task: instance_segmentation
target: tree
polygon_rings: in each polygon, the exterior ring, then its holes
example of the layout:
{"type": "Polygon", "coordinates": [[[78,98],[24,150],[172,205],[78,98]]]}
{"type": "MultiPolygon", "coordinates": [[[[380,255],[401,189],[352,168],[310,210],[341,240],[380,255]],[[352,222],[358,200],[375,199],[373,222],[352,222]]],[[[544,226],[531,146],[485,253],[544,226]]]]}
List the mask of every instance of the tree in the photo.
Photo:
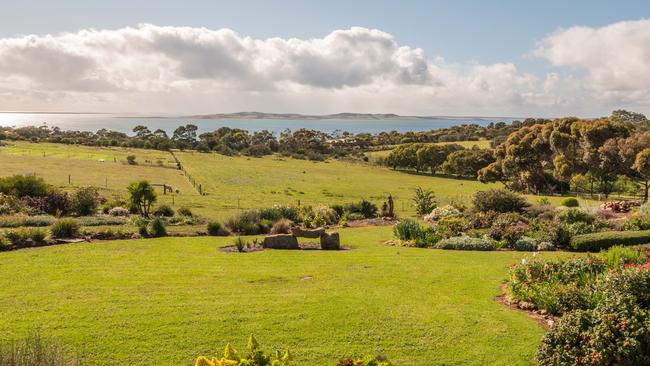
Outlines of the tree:
{"type": "Polygon", "coordinates": [[[650,148],[646,148],[637,154],[633,167],[639,174],[639,175],[645,179],[644,184],[644,202],[648,202],[648,198],[650,175],[650,148]]]}
{"type": "Polygon", "coordinates": [[[146,180],[141,180],[139,181],[133,182],[126,188],[129,192],[131,205],[136,209],[141,216],[145,217],[149,217],[150,212],[152,204],[156,201],[157,195],[152,185],[146,180]]]}
{"type": "Polygon", "coordinates": [[[487,166],[495,161],[491,150],[487,149],[482,149],[475,148],[471,149],[466,149],[455,151],[448,155],[446,160],[442,166],[443,173],[466,177],[476,178],[479,170],[487,166]]]}
{"type": "Polygon", "coordinates": [[[142,125],[138,125],[133,128],[133,132],[135,133],[137,138],[144,139],[148,138],[151,134],[150,130],[146,126],[142,125]]]}

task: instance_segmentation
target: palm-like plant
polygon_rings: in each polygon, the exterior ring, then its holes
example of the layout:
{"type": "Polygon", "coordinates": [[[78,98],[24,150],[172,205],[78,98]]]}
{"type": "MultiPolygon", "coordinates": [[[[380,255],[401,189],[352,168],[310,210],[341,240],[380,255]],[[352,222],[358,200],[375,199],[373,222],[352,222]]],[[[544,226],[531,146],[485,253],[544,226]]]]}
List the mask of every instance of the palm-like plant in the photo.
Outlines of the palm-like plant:
{"type": "Polygon", "coordinates": [[[433,190],[425,190],[418,186],[415,190],[415,195],[413,199],[415,206],[417,215],[424,215],[429,213],[436,207],[435,196],[433,190]]]}

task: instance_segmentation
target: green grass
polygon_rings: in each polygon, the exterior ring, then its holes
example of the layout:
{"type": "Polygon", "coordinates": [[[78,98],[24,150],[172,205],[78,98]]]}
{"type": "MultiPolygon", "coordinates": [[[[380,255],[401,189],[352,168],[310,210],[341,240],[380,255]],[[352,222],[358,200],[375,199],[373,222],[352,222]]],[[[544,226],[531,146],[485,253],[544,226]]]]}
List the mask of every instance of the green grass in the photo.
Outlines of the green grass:
{"type": "Polygon", "coordinates": [[[419,186],[433,190],[440,200],[459,199],[469,202],[471,196],[476,190],[497,187],[499,184],[483,184],[477,181],[437,177],[401,172],[358,162],[331,160],[324,162],[315,162],[270,156],[260,158],[232,157],[215,154],[180,152],[176,155],[190,175],[200,184],[207,193],[200,202],[199,213],[219,218],[224,218],[237,213],[238,201],[240,209],[249,208],[269,207],[274,204],[297,204],[308,205],[346,203],[363,199],[368,199],[379,205],[385,200],[389,193],[393,195],[397,212],[402,215],[410,215],[414,213],[412,198],[414,189],[419,186]]]}
{"type": "MultiPolygon", "coordinates": [[[[391,237],[390,227],[342,230],[342,243],[353,246],[353,250],[337,252],[307,251],[268,251],[244,254],[219,252],[217,248],[231,243],[234,238],[170,238],[56,246],[0,253],[0,319],[1,339],[18,338],[33,329],[82,350],[91,365],[190,365],[195,356],[220,351],[228,341],[242,349],[249,334],[254,333],[266,349],[289,347],[296,358],[295,365],[333,365],[338,358],[351,355],[384,353],[401,366],[445,364],[481,365],[494,364],[521,365],[530,364],[543,331],[533,320],[494,301],[509,264],[519,260],[527,254],[518,252],[467,252],[389,247],[379,243],[391,237]]],[[[543,256],[564,255],[558,252],[543,256]]]]}

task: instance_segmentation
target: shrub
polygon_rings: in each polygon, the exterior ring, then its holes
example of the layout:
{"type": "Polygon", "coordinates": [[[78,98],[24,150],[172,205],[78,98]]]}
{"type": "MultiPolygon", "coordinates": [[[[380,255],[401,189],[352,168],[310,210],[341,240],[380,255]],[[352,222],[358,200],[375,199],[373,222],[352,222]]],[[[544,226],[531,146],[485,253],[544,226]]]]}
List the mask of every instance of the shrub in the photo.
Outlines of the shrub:
{"type": "MultiPolygon", "coordinates": [[[[153,212],[154,216],[167,217],[171,217],[175,215],[175,213],[171,206],[165,204],[158,206],[153,212]]],[[[192,216],[190,215],[185,215],[188,216],[192,216]]]]}
{"type": "Polygon", "coordinates": [[[433,191],[429,190],[425,190],[420,187],[416,187],[413,199],[415,205],[416,213],[421,216],[430,213],[436,206],[435,197],[433,191]]]}
{"type": "Polygon", "coordinates": [[[238,215],[229,219],[225,222],[225,226],[233,232],[248,235],[264,234],[270,232],[270,221],[261,218],[259,212],[255,210],[250,210],[241,213],[238,215]]]}
{"type": "Polygon", "coordinates": [[[538,243],[536,239],[531,238],[529,237],[523,236],[520,238],[514,243],[513,248],[514,249],[518,251],[533,251],[537,250],[538,243]]]}
{"type": "Polygon", "coordinates": [[[297,207],[281,205],[274,205],[273,207],[261,209],[259,213],[260,218],[274,222],[284,218],[294,222],[300,222],[300,211],[297,207]]]}
{"type": "MultiPolygon", "coordinates": [[[[178,215],[190,217],[193,217],[194,215],[190,208],[185,207],[182,207],[177,210],[178,215]]],[[[171,216],[173,216],[172,214],[171,216]]]]}
{"type": "Polygon", "coordinates": [[[455,207],[451,205],[448,205],[435,208],[427,215],[423,216],[425,221],[433,222],[441,219],[449,217],[453,217],[461,215],[461,211],[460,211],[455,207]]]}
{"type": "Polygon", "coordinates": [[[78,236],[79,234],[80,227],[77,221],[71,218],[65,218],[59,220],[55,223],[54,223],[50,229],[53,238],[73,238],[78,236]]]}
{"type": "Polygon", "coordinates": [[[436,232],[441,236],[447,238],[457,236],[461,234],[467,230],[469,226],[469,221],[463,217],[459,217],[451,216],[439,220],[435,228],[436,232]]]}
{"type": "Polygon", "coordinates": [[[33,333],[18,341],[0,343],[0,365],[7,366],[73,366],[82,365],[78,357],[71,355],[69,351],[64,347],[60,345],[42,337],[37,333],[33,333]]]}
{"type": "Polygon", "coordinates": [[[161,218],[157,217],[153,219],[148,223],[146,232],[148,237],[162,237],[167,235],[166,227],[164,222],[161,218]]]}
{"type": "Polygon", "coordinates": [[[411,240],[416,240],[422,236],[422,230],[419,224],[414,220],[407,218],[400,222],[395,225],[393,229],[394,234],[398,239],[406,241],[411,240]]]}
{"type": "Polygon", "coordinates": [[[325,205],[320,205],[313,209],[314,217],[320,217],[324,220],[327,225],[332,225],[338,222],[338,215],[335,210],[325,205]]]}
{"type": "Polygon", "coordinates": [[[534,205],[531,205],[525,208],[523,212],[525,216],[532,219],[537,218],[544,220],[552,220],[555,214],[553,206],[546,204],[538,204],[534,205]]]}
{"type": "Polygon", "coordinates": [[[363,218],[372,218],[376,217],[378,211],[378,207],[373,203],[366,200],[362,200],[361,202],[348,204],[344,206],[345,212],[351,213],[357,213],[363,215],[363,218]]]}
{"type": "Polygon", "coordinates": [[[626,264],[637,264],[641,263],[645,261],[645,257],[639,249],[627,247],[620,246],[616,245],[608,249],[600,252],[600,258],[606,262],[610,268],[615,268],[620,267],[626,264]]]}
{"type": "Polygon", "coordinates": [[[394,364],[389,361],[386,357],[381,355],[379,356],[370,356],[368,355],[361,358],[357,358],[355,359],[351,358],[347,358],[339,360],[337,366],[394,366],[394,364]]]}
{"type": "Polygon", "coordinates": [[[289,219],[282,218],[274,223],[271,230],[271,234],[289,234],[291,231],[291,227],[292,223],[289,219]]]}
{"type": "Polygon", "coordinates": [[[93,215],[97,210],[99,203],[99,193],[97,189],[93,187],[85,187],[77,189],[71,196],[70,201],[70,207],[73,212],[80,216],[93,215]]]}
{"type": "Polygon", "coordinates": [[[36,244],[40,244],[44,242],[46,235],[44,231],[39,229],[32,229],[19,228],[19,229],[6,231],[4,235],[11,245],[18,248],[21,247],[30,246],[36,244]]]}
{"type": "Polygon", "coordinates": [[[15,175],[7,177],[0,178],[0,193],[11,195],[20,198],[28,196],[33,197],[41,197],[46,195],[50,188],[50,187],[42,178],[30,175],[15,175]]]}
{"type": "Polygon", "coordinates": [[[29,216],[20,214],[22,215],[18,215],[4,216],[0,217],[0,227],[8,228],[25,227],[42,227],[52,225],[56,221],[55,217],[42,215],[36,216],[29,216]]]}
{"type": "Polygon", "coordinates": [[[129,155],[126,157],[128,165],[137,165],[136,158],[136,156],[134,155],[129,155]]]}
{"type": "Polygon", "coordinates": [[[244,250],[248,245],[248,244],[243,238],[238,236],[235,240],[234,245],[237,249],[239,252],[243,252],[244,250]]]}
{"type": "Polygon", "coordinates": [[[650,230],[650,215],[635,215],[630,218],[624,222],[624,230],[650,230]]]}
{"type": "Polygon", "coordinates": [[[121,207],[117,206],[119,207],[114,207],[110,209],[109,209],[107,213],[111,216],[121,217],[128,216],[130,212],[129,211],[128,209],[121,207]]]}
{"type": "Polygon", "coordinates": [[[277,351],[272,355],[268,355],[260,349],[257,341],[252,334],[247,343],[248,353],[240,355],[230,344],[227,344],[221,357],[210,358],[203,356],[199,356],[195,362],[195,366],[288,366],[292,358],[288,350],[284,352],[277,351]]]}
{"type": "Polygon", "coordinates": [[[26,196],[22,198],[22,201],[39,213],[46,213],[52,215],[59,216],[67,214],[71,208],[71,203],[67,193],[50,189],[44,196],[38,197],[26,196]]]}
{"type": "Polygon", "coordinates": [[[207,231],[209,235],[214,236],[228,236],[230,233],[227,228],[224,227],[220,222],[214,221],[209,221],[207,225],[207,231]]]}
{"type": "Polygon", "coordinates": [[[538,251],[552,251],[556,250],[556,246],[550,242],[543,241],[538,243],[537,248],[538,251]]]}
{"type": "Polygon", "coordinates": [[[633,231],[615,232],[611,231],[573,236],[570,243],[573,250],[580,251],[597,252],[601,250],[606,249],[615,245],[628,246],[650,243],[650,230],[648,231],[633,231]]]}
{"type": "Polygon", "coordinates": [[[560,210],[556,213],[556,218],[560,223],[567,224],[572,224],[580,222],[586,224],[593,224],[596,220],[595,216],[585,211],[578,208],[569,208],[560,210]]]}
{"type": "Polygon", "coordinates": [[[650,269],[647,265],[642,268],[635,267],[628,265],[622,270],[617,270],[611,271],[599,282],[599,288],[603,293],[605,297],[613,298],[614,297],[628,297],[638,305],[647,310],[650,309],[650,269]]]}
{"type": "Polygon", "coordinates": [[[366,217],[362,214],[357,212],[347,213],[346,216],[347,220],[351,221],[360,220],[364,220],[366,217]]]}
{"type": "Polygon", "coordinates": [[[488,239],[484,238],[474,238],[467,236],[457,236],[459,237],[454,237],[443,239],[437,243],[435,247],[439,249],[466,250],[486,251],[490,251],[495,249],[495,245],[488,239]]]}
{"type": "Polygon", "coordinates": [[[343,206],[343,205],[342,205],[337,204],[329,206],[336,212],[337,217],[341,218],[344,216],[345,210],[343,206]]]}
{"type": "Polygon", "coordinates": [[[486,191],[479,191],[474,194],[473,201],[474,208],[478,211],[483,212],[491,211],[502,212],[522,212],[524,208],[529,204],[525,201],[524,197],[516,193],[503,189],[491,189],[486,191]]]}
{"type": "Polygon", "coordinates": [[[573,208],[574,207],[579,207],[579,203],[577,199],[573,197],[567,197],[563,199],[562,199],[560,203],[561,206],[573,208]]]}
{"type": "Polygon", "coordinates": [[[649,314],[647,309],[642,309],[627,297],[619,297],[607,300],[592,309],[570,312],[560,319],[543,338],[536,355],[537,362],[539,366],[564,365],[646,365],[650,364],[650,328],[648,324],[649,314]]]}

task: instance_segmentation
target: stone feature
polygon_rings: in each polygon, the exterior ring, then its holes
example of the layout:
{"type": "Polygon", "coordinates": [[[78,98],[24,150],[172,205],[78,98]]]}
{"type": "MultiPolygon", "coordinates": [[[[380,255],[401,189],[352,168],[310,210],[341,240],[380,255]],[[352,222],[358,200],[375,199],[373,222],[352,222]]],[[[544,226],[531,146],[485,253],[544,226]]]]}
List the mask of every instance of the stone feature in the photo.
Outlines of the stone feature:
{"type": "Polygon", "coordinates": [[[326,250],[341,250],[339,232],[329,234],[325,233],[321,236],[320,237],[320,241],[321,249],[326,250]]]}
{"type": "Polygon", "coordinates": [[[292,227],[291,232],[294,236],[298,237],[311,238],[318,238],[325,234],[325,229],[323,228],[309,229],[302,229],[298,227],[292,227]]]}
{"type": "Polygon", "coordinates": [[[262,244],[263,248],[278,249],[300,249],[297,239],[294,235],[290,234],[278,234],[274,235],[270,235],[265,237],[262,244]]]}

